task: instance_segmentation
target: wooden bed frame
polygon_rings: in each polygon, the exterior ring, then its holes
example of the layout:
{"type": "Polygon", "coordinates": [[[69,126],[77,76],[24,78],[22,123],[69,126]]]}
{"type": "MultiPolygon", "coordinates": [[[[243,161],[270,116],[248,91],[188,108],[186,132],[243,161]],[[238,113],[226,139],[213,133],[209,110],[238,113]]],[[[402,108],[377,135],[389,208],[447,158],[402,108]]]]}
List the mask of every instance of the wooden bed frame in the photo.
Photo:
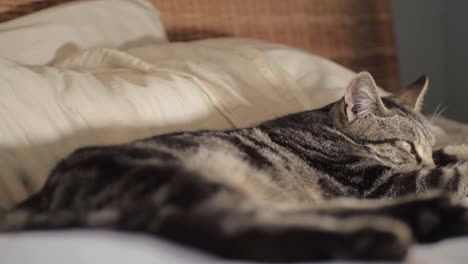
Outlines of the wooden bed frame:
{"type": "MultiPolygon", "coordinates": [[[[160,11],[162,20],[167,30],[168,36],[171,41],[186,41],[205,38],[231,36],[256,38],[278,43],[286,44],[304,49],[328,58],[356,71],[367,70],[371,72],[379,85],[390,91],[396,91],[399,87],[399,80],[390,9],[388,0],[203,0],[148,0],[160,11]]],[[[45,8],[74,0],[0,0],[0,22],[9,20],[45,8]]]]}

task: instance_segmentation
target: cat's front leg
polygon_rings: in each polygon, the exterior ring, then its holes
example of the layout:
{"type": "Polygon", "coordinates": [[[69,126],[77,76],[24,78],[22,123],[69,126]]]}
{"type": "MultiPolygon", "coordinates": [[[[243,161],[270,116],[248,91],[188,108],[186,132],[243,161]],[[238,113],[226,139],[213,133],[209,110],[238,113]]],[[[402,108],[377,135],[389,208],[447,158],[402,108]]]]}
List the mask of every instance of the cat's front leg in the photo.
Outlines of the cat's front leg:
{"type": "Polygon", "coordinates": [[[367,190],[362,195],[363,198],[379,198],[396,197],[408,194],[421,193],[425,193],[431,191],[439,191],[448,193],[459,199],[468,197],[468,160],[461,160],[443,157],[443,162],[439,163],[437,168],[430,168],[422,167],[419,169],[395,170],[391,170],[379,176],[379,179],[367,190]]]}
{"type": "Polygon", "coordinates": [[[339,218],[343,218],[355,216],[384,216],[399,220],[405,223],[410,227],[414,237],[419,242],[432,242],[449,237],[467,235],[468,233],[468,209],[456,201],[449,195],[443,194],[439,192],[429,192],[431,193],[409,195],[393,199],[367,200],[347,198],[343,199],[332,200],[308,211],[306,210],[287,211],[288,214],[319,214],[323,216],[329,215],[339,218]]]}

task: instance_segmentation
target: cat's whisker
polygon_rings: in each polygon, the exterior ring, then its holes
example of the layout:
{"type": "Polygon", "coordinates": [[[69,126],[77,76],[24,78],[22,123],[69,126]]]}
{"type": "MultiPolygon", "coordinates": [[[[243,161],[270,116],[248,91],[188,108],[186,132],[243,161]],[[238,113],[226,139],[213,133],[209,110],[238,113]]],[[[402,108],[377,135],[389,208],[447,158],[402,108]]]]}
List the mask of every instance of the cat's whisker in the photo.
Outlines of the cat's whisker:
{"type": "Polygon", "coordinates": [[[444,108],[435,116],[434,121],[449,107],[447,106],[444,108]]]}
{"type": "Polygon", "coordinates": [[[438,105],[432,115],[431,120],[430,118],[430,123],[433,124],[434,118],[438,110],[441,105],[442,104],[438,104],[438,105]]]}

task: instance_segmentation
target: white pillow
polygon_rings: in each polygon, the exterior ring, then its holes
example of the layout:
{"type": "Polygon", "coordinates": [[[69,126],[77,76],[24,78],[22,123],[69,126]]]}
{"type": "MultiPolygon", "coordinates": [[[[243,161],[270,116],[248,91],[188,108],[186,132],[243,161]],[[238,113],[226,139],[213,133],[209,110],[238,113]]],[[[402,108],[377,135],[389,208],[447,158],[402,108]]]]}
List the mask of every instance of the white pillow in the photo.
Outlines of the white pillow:
{"type": "Polygon", "coordinates": [[[139,0],[116,1],[112,0],[90,0],[86,1],[75,1],[48,8],[32,14],[0,24],[0,57],[23,64],[36,65],[41,65],[49,62],[64,49],[70,46],[82,49],[96,47],[117,47],[135,45],[151,42],[163,42],[167,41],[166,35],[159,18],[159,14],[148,1],[139,0]]]}

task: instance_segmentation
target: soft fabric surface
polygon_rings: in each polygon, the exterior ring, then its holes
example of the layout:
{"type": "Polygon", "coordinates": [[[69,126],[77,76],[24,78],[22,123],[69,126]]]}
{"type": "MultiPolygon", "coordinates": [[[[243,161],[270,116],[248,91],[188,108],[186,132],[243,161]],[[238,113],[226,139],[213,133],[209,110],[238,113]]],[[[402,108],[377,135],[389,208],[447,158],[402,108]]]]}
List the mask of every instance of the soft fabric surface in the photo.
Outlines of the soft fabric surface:
{"type": "MultiPolygon", "coordinates": [[[[114,232],[96,231],[66,231],[61,232],[41,232],[12,235],[0,235],[0,253],[2,257],[2,264],[17,264],[24,263],[47,264],[78,264],[111,263],[116,264],[133,263],[144,264],[157,263],[198,264],[221,263],[259,263],[257,262],[224,260],[168,241],[141,235],[114,232]]],[[[410,264],[466,264],[468,239],[452,239],[433,244],[415,246],[403,263],[410,264]]],[[[334,261],[332,262],[312,262],[310,263],[353,264],[362,262],[334,261]]],[[[396,263],[398,262],[363,262],[371,264],[396,263]]]]}
{"type": "Polygon", "coordinates": [[[35,65],[42,65],[48,63],[62,52],[66,53],[67,44],[72,44],[81,49],[100,47],[112,48],[126,46],[139,45],[156,42],[167,41],[165,32],[160,22],[158,13],[152,8],[151,4],[143,0],[119,1],[94,1],[75,2],[49,8],[27,16],[0,24],[0,57],[22,64],[35,65]]]}
{"type": "MultiPolygon", "coordinates": [[[[109,49],[151,43],[166,42],[165,34],[157,13],[147,1],[135,0],[131,1],[94,1],[76,2],[41,11],[0,25],[0,163],[0,211],[23,199],[32,192],[38,189],[55,162],[79,145],[103,142],[90,133],[76,141],[72,134],[104,127],[110,123],[101,123],[95,113],[109,113],[113,118],[107,120],[111,123],[116,119],[125,120],[120,123],[131,124],[135,117],[122,114],[115,110],[121,105],[108,106],[118,95],[107,85],[99,85],[99,81],[84,69],[79,71],[58,67],[32,66],[25,65],[42,65],[66,56],[77,50],[105,47],[109,49]],[[97,104],[94,100],[94,109],[90,105],[100,92],[109,96],[97,104]]],[[[121,97],[121,101],[128,100],[121,97]]]]}

